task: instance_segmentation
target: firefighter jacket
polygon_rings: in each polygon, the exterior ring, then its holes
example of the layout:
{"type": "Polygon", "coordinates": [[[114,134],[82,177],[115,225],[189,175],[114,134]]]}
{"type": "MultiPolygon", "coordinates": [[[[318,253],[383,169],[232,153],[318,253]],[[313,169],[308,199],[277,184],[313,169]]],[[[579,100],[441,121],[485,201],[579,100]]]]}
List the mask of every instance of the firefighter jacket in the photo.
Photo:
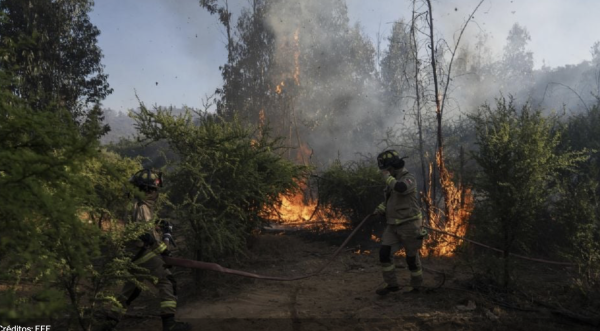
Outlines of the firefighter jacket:
{"type": "MultiPolygon", "coordinates": [[[[149,247],[147,242],[145,243],[141,240],[136,240],[135,245],[138,249],[144,247],[147,249],[148,253],[143,256],[142,261],[134,261],[134,263],[143,263],[153,256],[159,255],[165,251],[167,247],[163,242],[159,233],[154,225],[155,221],[154,212],[154,207],[158,198],[158,191],[145,192],[145,197],[136,201],[133,212],[133,222],[147,222],[151,224],[148,234],[154,239],[152,244],[149,247]]],[[[128,246],[132,246],[130,243],[128,246]]]]}
{"type": "Polygon", "coordinates": [[[418,194],[415,177],[402,167],[396,172],[395,176],[389,176],[385,179],[386,185],[384,190],[385,200],[385,212],[387,224],[396,225],[411,221],[420,220],[422,217],[419,205],[418,194]]]}

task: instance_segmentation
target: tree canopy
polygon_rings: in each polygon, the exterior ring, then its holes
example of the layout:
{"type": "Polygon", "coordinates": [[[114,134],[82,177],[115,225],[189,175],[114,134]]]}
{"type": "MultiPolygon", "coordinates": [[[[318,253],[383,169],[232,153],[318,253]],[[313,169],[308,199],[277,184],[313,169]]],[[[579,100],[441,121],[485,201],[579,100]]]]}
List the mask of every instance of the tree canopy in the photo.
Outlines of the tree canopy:
{"type": "Polygon", "coordinates": [[[101,62],[103,55],[97,44],[97,38],[100,32],[90,21],[88,14],[92,8],[93,2],[89,0],[67,0],[63,1],[41,0],[22,1],[18,0],[1,0],[0,5],[0,69],[11,73],[15,79],[10,86],[11,91],[28,102],[32,109],[45,109],[53,103],[58,104],[70,111],[75,120],[84,121],[90,107],[98,103],[112,92],[101,62]]]}

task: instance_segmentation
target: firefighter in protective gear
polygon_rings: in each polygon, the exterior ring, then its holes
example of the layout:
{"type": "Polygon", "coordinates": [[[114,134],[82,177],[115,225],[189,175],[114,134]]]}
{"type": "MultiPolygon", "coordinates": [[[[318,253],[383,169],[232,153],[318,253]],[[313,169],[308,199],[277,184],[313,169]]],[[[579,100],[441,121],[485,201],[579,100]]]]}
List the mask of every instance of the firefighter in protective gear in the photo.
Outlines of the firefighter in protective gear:
{"type": "Polygon", "coordinates": [[[395,150],[387,150],[377,156],[378,166],[381,171],[385,185],[384,193],[385,201],[376,208],[374,213],[385,216],[387,224],[382,237],[382,243],[379,252],[383,278],[386,285],[375,292],[379,295],[385,295],[391,292],[396,292],[400,290],[396,277],[394,264],[392,260],[392,246],[398,245],[406,251],[406,260],[411,276],[410,286],[404,291],[411,291],[422,285],[423,279],[419,251],[423,243],[422,224],[422,217],[419,205],[417,187],[415,177],[404,168],[404,161],[395,150]]]}
{"type": "MultiPolygon", "coordinates": [[[[175,278],[165,266],[161,255],[169,255],[168,242],[172,242],[171,227],[167,225],[168,233],[159,230],[166,227],[164,221],[159,222],[155,221],[154,208],[158,199],[158,188],[162,186],[162,173],[156,173],[148,168],[138,172],[130,178],[130,182],[141,191],[142,196],[137,198],[134,207],[132,221],[137,222],[152,222],[151,229],[136,240],[127,244],[126,248],[131,254],[133,263],[148,270],[151,276],[155,277],[157,281],[153,283],[159,293],[160,301],[160,312],[164,331],[180,331],[191,329],[188,324],[174,321],[177,303],[175,278]]],[[[118,298],[122,308],[113,307],[113,311],[118,315],[117,320],[125,313],[128,307],[139,295],[142,291],[132,282],[128,282],[124,286],[118,298]]]]}

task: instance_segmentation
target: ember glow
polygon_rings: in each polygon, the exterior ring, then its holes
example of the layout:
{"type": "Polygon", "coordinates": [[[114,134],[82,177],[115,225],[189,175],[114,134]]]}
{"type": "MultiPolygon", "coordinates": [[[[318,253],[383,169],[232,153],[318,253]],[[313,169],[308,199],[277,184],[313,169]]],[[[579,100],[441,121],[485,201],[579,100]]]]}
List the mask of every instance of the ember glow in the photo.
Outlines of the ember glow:
{"type": "Polygon", "coordinates": [[[371,251],[369,250],[362,250],[359,248],[358,250],[354,252],[354,254],[361,255],[361,254],[364,255],[370,255],[371,253],[371,251]]]}
{"type": "Polygon", "coordinates": [[[371,241],[378,243],[381,242],[381,238],[377,237],[376,235],[372,234],[371,237],[371,241]]]}
{"type": "Polygon", "coordinates": [[[285,88],[285,82],[283,81],[277,85],[275,89],[275,91],[277,94],[281,94],[283,90],[282,89],[284,86],[285,88]]]}

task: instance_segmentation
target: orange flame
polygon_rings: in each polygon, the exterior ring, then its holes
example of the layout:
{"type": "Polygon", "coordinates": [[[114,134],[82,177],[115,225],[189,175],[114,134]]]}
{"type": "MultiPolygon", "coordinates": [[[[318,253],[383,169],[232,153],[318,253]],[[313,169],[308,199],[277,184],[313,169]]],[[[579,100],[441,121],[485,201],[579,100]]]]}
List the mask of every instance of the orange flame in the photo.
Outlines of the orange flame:
{"type": "Polygon", "coordinates": [[[277,94],[281,94],[283,90],[282,89],[285,85],[284,81],[283,81],[277,85],[275,89],[275,91],[277,94]]]}
{"type": "Polygon", "coordinates": [[[334,214],[330,206],[319,205],[313,198],[304,196],[307,191],[307,187],[304,183],[300,183],[301,190],[292,196],[280,195],[281,204],[275,208],[275,211],[266,214],[266,218],[273,219],[280,219],[283,225],[302,227],[311,226],[318,228],[336,231],[349,229],[350,225],[350,220],[343,216],[335,217],[328,216],[334,214]]]}
{"type": "Polygon", "coordinates": [[[370,255],[371,253],[371,251],[369,250],[362,250],[359,248],[358,250],[354,252],[354,254],[361,255],[361,254],[364,255],[370,255]]]}
{"type": "MultiPolygon", "coordinates": [[[[460,182],[456,186],[452,180],[452,174],[445,169],[440,175],[441,179],[440,181],[446,197],[447,209],[447,215],[444,216],[441,210],[434,207],[432,203],[431,188],[429,191],[429,196],[424,197],[429,208],[428,215],[431,227],[452,233],[458,236],[464,237],[467,231],[467,224],[474,207],[474,201],[471,189],[463,186],[460,182]]],[[[456,249],[461,242],[459,239],[437,233],[430,233],[429,238],[426,242],[437,242],[437,244],[431,252],[433,255],[442,256],[453,256],[456,249]]],[[[431,175],[433,173],[432,164],[430,163],[429,171],[430,169],[429,188],[433,186],[431,175]]],[[[442,162],[439,152],[435,154],[438,162],[442,162]]],[[[424,256],[428,253],[423,250],[424,256]]]]}
{"type": "MultiPolygon", "coordinates": [[[[280,195],[281,204],[275,208],[275,211],[268,212],[265,218],[281,220],[282,224],[301,227],[308,226],[313,226],[316,228],[326,229],[335,231],[348,229],[350,225],[349,219],[343,216],[332,217],[331,215],[336,215],[331,206],[320,204],[308,194],[311,190],[304,181],[299,183],[300,190],[296,193],[290,196],[284,194],[280,195]]],[[[313,151],[303,142],[298,150],[297,160],[306,164],[308,157],[313,151]]]]}
{"type": "MultiPolygon", "coordinates": [[[[300,191],[290,196],[283,194],[279,196],[281,203],[273,212],[268,212],[265,218],[272,219],[278,219],[284,224],[298,226],[312,226],[332,230],[342,230],[350,228],[350,220],[343,216],[335,217],[329,216],[336,214],[330,206],[320,204],[307,194],[310,190],[305,183],[300,183],[300,191]]],[[[283,93],[285,88],[292,89],[296,86],[300,86],[300,41],[299,28],[296,28],[293,35],[293,43],[291,48],[289,47],[290,43],[290,36],[286,37],[281,44],[281,53],[275,62],[281,63],[282,67],[290,66],[291,54],[293,51],[293,70],[284,70],[277,79],[282,81],[276,85],[274,91],[279,95],[283,93]]],[[[298,146],[296,157],[296,162],[306,165],[308,165],[312,150],[304,143],[302,143],[296,126],[296,134],[298,146]]],[[[293,127],[289,126],[289,141],[291,146],[293,127]]],[[[291,153],[287,155],[291,160],[293,157],[291,153]]],[[[295,115],[292,102],[292,109],[291,113],[295,115]]],[[[284,127],[283,130],[285,133],[288,129],[284,127]]],[[[294,116],[294,125],[296,120],[294,116]]]]}

